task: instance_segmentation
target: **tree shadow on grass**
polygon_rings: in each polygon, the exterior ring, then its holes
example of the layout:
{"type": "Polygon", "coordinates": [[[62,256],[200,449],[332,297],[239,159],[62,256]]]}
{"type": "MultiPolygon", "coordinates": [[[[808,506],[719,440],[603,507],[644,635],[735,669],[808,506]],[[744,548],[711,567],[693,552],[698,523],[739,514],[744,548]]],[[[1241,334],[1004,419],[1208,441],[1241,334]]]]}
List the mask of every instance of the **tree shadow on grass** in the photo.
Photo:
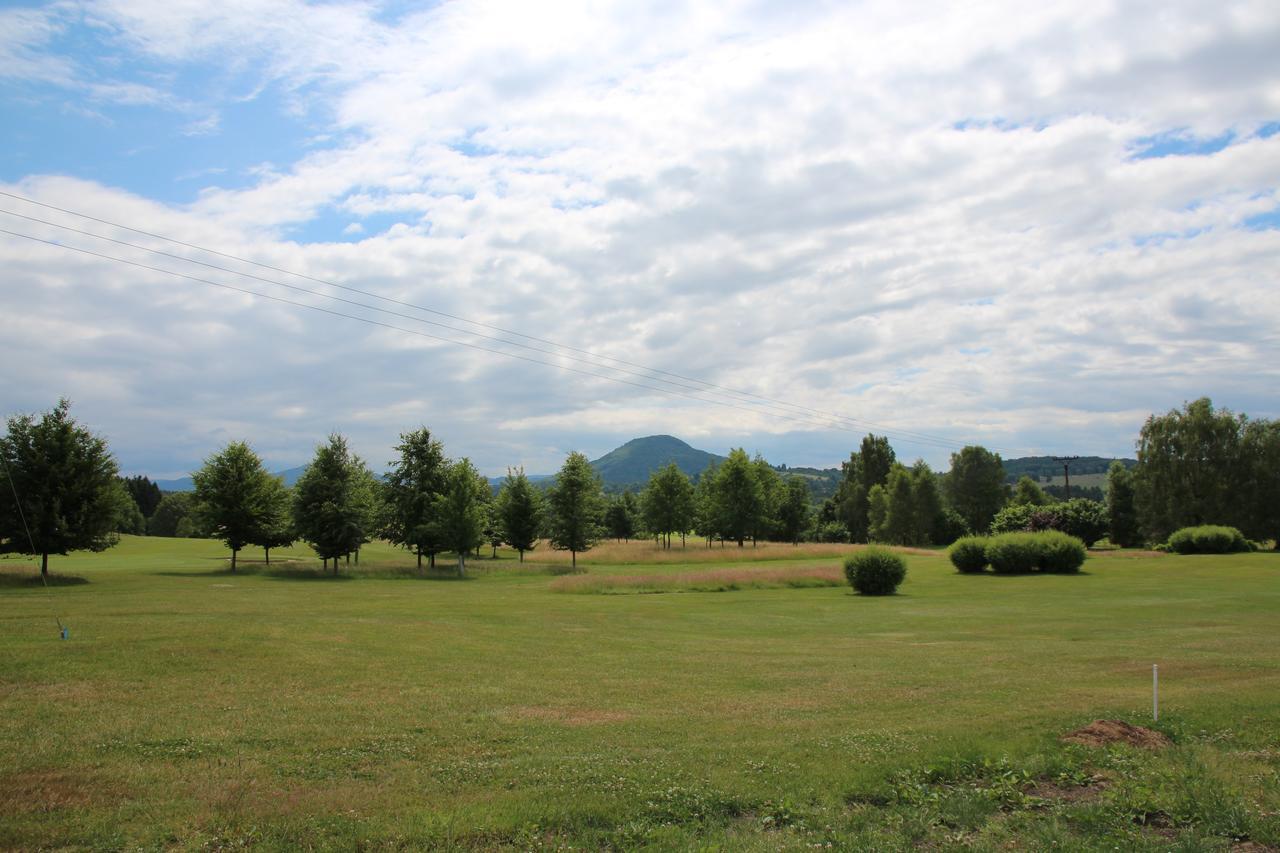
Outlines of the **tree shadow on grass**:
{"type": "Polygon", "coordinates": [[[186,571],[174,570],[169,570],[150,572],[151,575],[169,577],[226,577],[255,576],[263,573],[261,567],[241,565],[236,572],[232,572],[229,567],[217,569],[207,569],[186,571]]]}
{"type": "Polygon", "coordinates": [[[430,581],[470,581],[475,578],[470,575],[458,577],[455,572],[430,571],[419,571],[412,567],[380,568],[364,570],[354,566],[335,575],[320,569],[297,569],[261,572],[262,577],[272,580],[301,581],[306,580],[407,580],[430,581]]]}
{"type": "Polygon", "coordinates": [[[81,585],[91,583],[87,578],[81,576],[50,573],[43,582],[38,572],[34,574],[23,572],[0,571],[0,588],[28,588],[57,587],[81,585]]]}
{"type": "Polygon", "coordinates": [[[954,575],[965,577],[1011,579],[1024,578],[1094,576],[1094,573],[1082,569],[1075,572],[1057,572],[1033,571],[1009,573],[998,573],[990,571],[974,572],[955,572],[954,575]]]}

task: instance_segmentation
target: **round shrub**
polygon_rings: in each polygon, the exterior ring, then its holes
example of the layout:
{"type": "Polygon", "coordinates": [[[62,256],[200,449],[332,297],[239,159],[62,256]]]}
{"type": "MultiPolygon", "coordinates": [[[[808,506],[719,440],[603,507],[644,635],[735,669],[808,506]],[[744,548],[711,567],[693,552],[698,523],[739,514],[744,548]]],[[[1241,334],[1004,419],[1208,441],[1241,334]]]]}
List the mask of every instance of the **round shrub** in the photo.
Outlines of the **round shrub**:
{"type": "Polygon", "coordinates": [[[880,548],[869,548],[850,556],[845,560],[844,567],[845,574],[852,587],[860,594],[869,595],[889,595],[894,593],[905,577],[907,569],[905,560],[901,556],[880,548]]]}
{"type": "Polygon", "coordinates": [[[994,572],[998,574],[1015,574],[1031,572],[1038,567],[1040,555],[1037,539],[1040,535],[1026,532],[1013,532],[991,537],[986,544],[986,555],[994,572]]]}
{"type": "Polygon", "coordinates": [[[984,537],[965,537],[954,542],[947,553],[954,567],[962,573],[975,573],[982,572],[988,564],[988,559],[986,553],[986,544],[988,540],[984,537]]]}
{"type": "Polygon", "coordinates": [[[1077,573],[1087,557],[1087,551],[1084,542],[1077,538],[1058,531],[1048,531],[1036,534],[1037,546],[1040,550],[1038,565],[1041,571],[1052,573],[1077,573]]]}
{"type": "Polygon", "coordinates": [[[1249,551],[1250,547],[1248,542],[1237,528],[1213,525],[1205,525],[1194,527],[1185,527],[1174,532],[1168,539],[1168,549],[1181,554],[1223,554],[1249,551]]]}

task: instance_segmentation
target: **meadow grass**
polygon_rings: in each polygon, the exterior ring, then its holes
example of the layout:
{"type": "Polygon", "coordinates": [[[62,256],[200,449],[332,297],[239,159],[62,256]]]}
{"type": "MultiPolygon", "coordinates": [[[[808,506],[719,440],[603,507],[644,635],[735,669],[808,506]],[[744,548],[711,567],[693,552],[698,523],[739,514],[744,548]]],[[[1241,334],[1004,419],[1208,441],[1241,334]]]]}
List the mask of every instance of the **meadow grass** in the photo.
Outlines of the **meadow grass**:
{"type": "MultiPolygon", "coordinates": [[[[1280,554],[1150,557],[1129,552],[1093,556],[1080,576],[961,576],[940,553],[913,554],[899,595],[864,599],[845,587],[747,588],[711,595],[562,595],[553,564],[472,559],[467,579],[417,574],[410,555],[376,543],[332,579],[302,547],[275,552],[270,569],[243,551],[241,573],[231,575],[218,542],[126,538],[111,551],[51,560],[56,574],[86,581],[46,589],[20,581],[31,562],[0,560],[0,618],[0,848],[138,848],[805,849],[829,844],[844,849],[1227,849],[1237,840],[1280,846],[1280,617],[1280,554]],[[1162,668],[1162,729],[1176,745],[1160,753],[1063,745],[1057,736],[1098,717],[1150,722],[1150,666],[1162,668]],[[59,641],[55,614],[71,633],[59,641]]],[[[658,563],[643,574],[676,577],[723,569],[776,570],[740,554],[732,565],[658,563]]],[[[838,563],[827,551],[798,556],[784,569],[801,572],[838,563]]],[[[587,578],[637,575],[633,564],[590,563],[587,578]]]]}

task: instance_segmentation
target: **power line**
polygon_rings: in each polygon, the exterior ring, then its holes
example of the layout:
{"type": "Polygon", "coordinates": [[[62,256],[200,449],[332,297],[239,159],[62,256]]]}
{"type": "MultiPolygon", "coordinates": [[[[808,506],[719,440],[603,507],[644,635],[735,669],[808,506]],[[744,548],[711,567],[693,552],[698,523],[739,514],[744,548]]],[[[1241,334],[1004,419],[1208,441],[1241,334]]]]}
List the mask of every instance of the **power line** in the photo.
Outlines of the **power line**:
{"type": "MultiPolygon", "coordinates": [[[[705,393],[719,392],[749,398],[796,411],[844,422],[887,433],[891,430],[902,440],[948,448],[963,447],[963,442],[909,430],[893,428],[834,412],[804,406],[633,362],[463,317],[428,307],[387,297],[371,292],[184,241],[0,190],[2,196],[199,251],[401,306],[585,355],[591,358],[615,363],[705,386],[706,390],[694,389],[653,376],[641,377],[705,393]]],[[[293,286],[200,261],[133,244],[63,225],[7,211],[2,211],[22,218],[169,257],[288,288],[293,286]]],[[[572,358],[540,349],[419,318],[405,317],[414,320],[551,355],[572,358]]],[[[575,359],[582,363],[640,376],[611,366],[575,359]]],[[[348,301],[333,296],[307,292],[338,301],[348,301]]],[[[376,310],[383,310],[372,306],[361,306],[376,310]]],[[[405,315],[388,312],[400,317],[405,315]]]]}
{"type": "MultiPolygon", "coordinates": [[[[544,354],[669,385],[697,394],[707,394],[738,400],[728,394],[606,364],[469,330],[408,314],[286,283],[125,241],[0,208],[0,213],[138,250],[246,278],[266,284],[357,307],[399,318],[434,326],[482,339],[544,354]]],[[[777,416],[791,416],[795,414],[764,403],[745,400],[750,405],[759,407],[758,411],[777,416]]],[[[852,419],[835,417],[819,413],[819,417],[856,422],[852,419]]],[[[911,434],[903,432],[900,437],[906,438],[911,434]]],[[[959,443],[948,443],[958,448],[959,443]]]]}
{"type": "MultiPolygon", "coordinates": [[[[208,285],[283,304],[307,309],[337,317],[354,320],[374,326],[537,364],[664,394],[758,414],[763,411],[732,403],[693,395],[550,362],[500,350],[478,344],[453,339],[372,319],[271,295],[162,268],[6,229],[0,229],[0,233],[134,267],[208,285]]],[[[849,427],[786,414],[774,414],[775,417],[823,428],[849,430],[849,427]]],[[[888,437],[898,437],[888,433],[888,437]]]]}

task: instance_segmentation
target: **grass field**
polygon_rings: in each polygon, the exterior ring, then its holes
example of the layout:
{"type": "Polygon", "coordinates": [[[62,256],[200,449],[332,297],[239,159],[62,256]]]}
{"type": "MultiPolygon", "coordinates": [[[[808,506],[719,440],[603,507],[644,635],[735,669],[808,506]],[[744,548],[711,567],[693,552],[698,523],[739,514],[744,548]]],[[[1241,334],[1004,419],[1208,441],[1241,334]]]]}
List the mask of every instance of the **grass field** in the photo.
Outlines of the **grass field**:
{"type": "Polygon", "coordinates": [[[50,560],[53,571],[88,581],[45,588],[26,582],[31,562],[0,561],[0,847],[127,848],[834,849],[1268,850],[1280,842],[1280,554],[1186,557],[1118,552],[1093,556],[1080,576],[961,577],[940,554],[911,553],[907,580],[897,597],[863,599],[842,586],[787,585],[787,575],[824,577],[838,568],[840,548],[706,549],[691,541],[685,561],[638,542],[588,554],[586,575],[562,576],[558,555],[471,561],[466,580],[416,577],[409,556],[375,544],[337,578],[324,578],[304,548],[275,553],[270,571],[242,553],[242,574],[230,575],[217,542],[127,538],[110,552],[50,560]],[[1064,745],[1058,736],[1099,717],[1150,725],[1151,664],[1161,665],[1162,729],[1176,742],[1162,751],[1064,745]],[[722,584],[705,593],[687,579],[710,572],[774,578],[768,585],[722,584]],[[615,581],[598,589],[556,590],[580,578],[615,581]],[[71,637],[58,640],[55,610],[71,637]]]}

